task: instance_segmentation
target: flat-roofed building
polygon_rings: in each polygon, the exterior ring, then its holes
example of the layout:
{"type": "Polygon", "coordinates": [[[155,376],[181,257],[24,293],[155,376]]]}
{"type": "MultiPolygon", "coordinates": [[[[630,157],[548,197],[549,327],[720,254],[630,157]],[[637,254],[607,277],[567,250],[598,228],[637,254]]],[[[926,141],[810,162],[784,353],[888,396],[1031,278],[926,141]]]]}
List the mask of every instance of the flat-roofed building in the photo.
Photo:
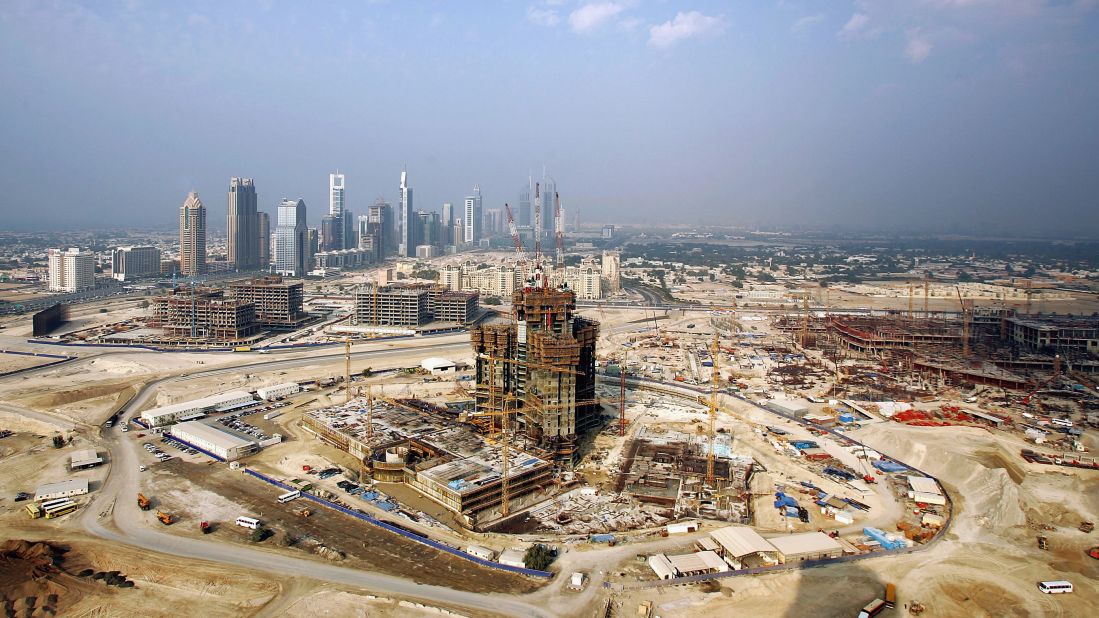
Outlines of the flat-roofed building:
{"type": "Polygon", "coordinates": [[[685,577],[712,573],[725,572],[731,570],[728,564],[714,551],[700,551],[691,553],[666,556],[669,562],[675,570],[678,577],[685,577]]]}
{"type": "Polygon", "coordinates": [[[809,532],[775,537],[768,539],[778,552],[783,563],[787,564],[811,560],[819,560],[839,557],[843,555],[843,546],[823,532],[809,532]]]}
{"type": "Polygon", "coordinates": [[[466,324],[476,315],[478,306],[479,292],[471,291],[451,291],[438,288],[432,288],[430,296],[429,307],[435,321],[453,323],[462,325],[466,324]]]}
{"type": "Polygon", "coordinates": [[[208,452],[227,461],[233,461],[259,450],[258,443],[198,421],[190,421],[176,424],[171,430],[172,436],[208,452]]]}
{"type": "Polygon", "coordinates": [[[200,417],[209,412],[230,407],[238,407],[254,401],[252,394],[244,391],[232,391],[190,401],[182,402],[148,410],[141,414],[141,420],[151,427],[155,427],[188,420],[200,417]]]}
{"type": "Polygon", "coordinates": [[[937,482],[933,478],[910,475],[906,477],[910,488],[914,492],[927,494],[942,495],[942,492],[937,482]]]}
{"type": "Polygon", "coordinates": [[[150,246],[133,246],[129,247],[119,247],[112,252],[112,278],[121,281],[129,281],[137,278],[159,276],[161,268],[161,252],[158,248],[150,246]]]}
{"type": "Polygon", "coordinates": [[[38,487],[34,499],[36,501],[42,501],[88,494],[89,490],[89,483],[87,479],[72,479],[64,481],[45,484],[38,487]]]}
{"type": "Polygon", "coordinates": [[[431,320],[430,305],[430,291],[424,288],[390,285],[381,287],[365,286],[357,290],[355,298],[355,323],[365,325],[416,327],[425,324],[431,320]]]}
{"type": "Polygon", "coordinates": [[[293,329],[304,323],[309,316],[303,311],[304,293],[304,285],[301,281],[293,282],[285,281],[279,274],[254,279],[234,282],[230,284],[230,289],[234,297],[254,304],[256,320],[263,326],[268,328],[293,329]]]}
{"type": "Polygon", "coordinates": [[[745,526],[728,526],[711,532],[710,536],[720,547],[716,552],[730,563],[742,567],[747,564],[751,566],[757,566],[774,563],[773,555],[777,554],[776,548],[753,529],[745,526]]]}
{"type": "Polygon", "coordinates": [[[256,335],[260,326],[256,318],[255,305],[249,301],[233,297],[226,297],[221,290],[181,288],[170,291],[167,295],[153,298],[151,326],[163,329],[168,336],[187,341],[200,340],[210,342],[231,343],[244,341],[256,335]]]}
{"type": "Polygon", "coordinates": [[[82,449],[72,453],[71,457],[70,468],[74,470],[98,466],[103,462],[102,457],[99,457],[95,449],[82,449]]]}

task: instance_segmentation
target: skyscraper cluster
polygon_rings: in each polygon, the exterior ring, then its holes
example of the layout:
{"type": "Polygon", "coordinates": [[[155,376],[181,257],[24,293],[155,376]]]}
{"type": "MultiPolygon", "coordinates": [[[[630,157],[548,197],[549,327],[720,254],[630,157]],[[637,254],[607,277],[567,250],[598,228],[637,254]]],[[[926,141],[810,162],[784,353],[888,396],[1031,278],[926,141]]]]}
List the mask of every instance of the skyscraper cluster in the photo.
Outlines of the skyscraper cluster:
{"type": "MultiPolygon", "coordinates": [[[[227,262],[230,269],[243,272],[269,270],[291,276],[301,276],[315,269],[351,264],[377,263],[390,256],[429,258],[445,252],[455,252],[464,247],[477,247],[487,238],[507,231],[504,209],[485,209],[479,185],[460,204],[444,203],[440,212],[415,209],[409,173],[401,171],[396,209],[381,196],[357,218],[348,206],[345,175],[337,171],[330,174],[328,186],[329,206],[319,228],[309,228],[306,222],[306,206],[302,199],[284,199],[278,205],[274,227],[268,213],[259,209],[257,191],[253,178],[231,177],[227,198],[227,262]]],[[[180,210],[179,233],[179,273],[184,277],[201,277],[208,272],[206,241],[207,237],[206,208],[196,192],[190,192],[180,210]]],[[[539,186],[529,181],[519,198],[518,223],[522,232],[533,235],[540,229],[540,206],[552,222],[551,199],[536,199],[532,227],[531,188],[539,186]]],[[[547,187],[555,187],[554,181],[549,178],[547,187]]]]}

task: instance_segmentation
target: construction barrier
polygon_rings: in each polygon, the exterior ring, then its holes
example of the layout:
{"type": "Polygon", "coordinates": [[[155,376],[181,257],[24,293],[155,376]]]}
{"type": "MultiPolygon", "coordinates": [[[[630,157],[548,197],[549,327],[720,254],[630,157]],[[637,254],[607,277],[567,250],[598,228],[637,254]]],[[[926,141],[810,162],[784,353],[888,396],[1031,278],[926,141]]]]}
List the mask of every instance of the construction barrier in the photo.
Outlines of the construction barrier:
{"type": "MultiPolygon", "coordinates": [[[[546,578],[553,578],[553,573],[537,570],[511,566],[488,560],[469,554],[450,546],[411,532],[377,519],[367,514],[347,508],[309,493],[303,492],[301,496],[348,515],[405,537],[411,540],[451,554],[486,567],[524,575],[546,578]]],[[[298,489],[250,469],[244,468],[245,473],[277,487],[291,491],[298,489]]]]}

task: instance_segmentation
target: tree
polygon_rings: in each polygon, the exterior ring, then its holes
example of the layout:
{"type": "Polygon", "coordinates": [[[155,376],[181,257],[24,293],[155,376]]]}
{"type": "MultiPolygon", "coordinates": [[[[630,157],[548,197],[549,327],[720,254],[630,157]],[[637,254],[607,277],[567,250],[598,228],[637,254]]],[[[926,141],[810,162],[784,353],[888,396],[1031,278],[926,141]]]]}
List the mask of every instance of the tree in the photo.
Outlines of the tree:
{"type": "Polygon", "coordinates": [[[546,545],[540,544],[536,544],[528,548],[524,556],[524,564],[529,569],[544,571],[553,561],[555,557],[552,551],[546,545]]]}
{"type": "Polygon", "coordinates": [[[367,367],[362,370],[361,375],[365,378],[369,378],[372,374],[372,367],[367,367]]]}
{"type": "Polygon", "coordinates": [[[52,443],[55,448],[61,448],[64,446],[65,442],[63,437],[59,435],[55,435],[52,439],[52,443]]]}
{"type": "Polygon", "coordinates": [[[486,296],[482,301],[483,305],[497,306],[503,304],[500,298],[493,296],[486,296]]]}
{"type": "Polygon", "coordinates": [[[259,526],[253,530],[250,536],[250,540],[255,543],[258,543],[264,541],[271,534],[270,530],[263,526],[259,526]]]}

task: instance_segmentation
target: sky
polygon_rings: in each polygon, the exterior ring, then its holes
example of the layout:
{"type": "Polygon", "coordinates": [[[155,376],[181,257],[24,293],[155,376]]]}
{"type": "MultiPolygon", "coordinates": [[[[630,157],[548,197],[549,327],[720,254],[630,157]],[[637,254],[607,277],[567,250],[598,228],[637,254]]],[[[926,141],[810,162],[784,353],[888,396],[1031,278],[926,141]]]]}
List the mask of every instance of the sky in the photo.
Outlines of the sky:
{"type": "Polygon", "coordinates": [[[529,174],[554,176],[569,220],[579,210],[582,222],[707,224],[926,232],[1092,236],[1099,232],[1099,0],[618,1],[384,2],[91,2],[6,0],[0,4],[0,187],[0,230],[174,226],[188,190],[199,191],[212,228],[223,228],[230,176],[254,177],[262,209],[272,213],[281,198],[304,198],[313,224],[326,211],[328,173],[346,173],[348,207],[361,214],[379,195],[396,204],[400,171],[407,168],[418,209],[437,210],[481,187],[486,209],[516,203],[529,174]]]}

